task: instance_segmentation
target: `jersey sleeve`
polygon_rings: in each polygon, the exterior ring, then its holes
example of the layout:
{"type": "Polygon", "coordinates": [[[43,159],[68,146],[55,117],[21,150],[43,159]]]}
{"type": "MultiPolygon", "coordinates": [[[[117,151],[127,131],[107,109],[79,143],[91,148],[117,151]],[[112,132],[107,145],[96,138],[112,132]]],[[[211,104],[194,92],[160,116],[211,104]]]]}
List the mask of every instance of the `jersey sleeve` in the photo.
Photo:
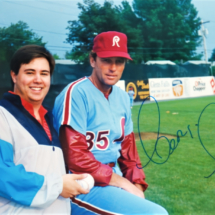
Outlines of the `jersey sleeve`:
{"type": "Polygon", "coordinates": [[[38,174],[34,172],[27,172],[22,164],[15,165],[14,160],[14,151],[12,133],[7,123],[7,120],[0,109],[0,176],[0,196],[7,199],[15,202],[22,205],[34,207],[47,207],[53,203],[57,198],[62,191],[63,186],[62,177],[60,176],[50,176],[52,175],[45,176],[38,174]]]}
{"type": "Polygon", "coordinates": [[[68,126],[61,126],[60,131],[60,139],[62,146],[62,147],[64,154],[65,162],[67,166],[67,169],[74,173],[88,173],[92,175],[95,181],[95,185],[98,186],[106,186],[109,184],[112,174],[112,168],[96,160],[93,154],[88,150],[88,146],[86,140],[86,136],[76,131],[70,127],[68,126]]]}
{"type": "Polygon", "coordinates": [[[75,129],[77,131],[85,135],[86,135],[87,124],[87,120],[88,106],[86,102],[85,93],[80,90],[79,85],[81,82],[85,80],[85,78],[72,83],[64,89],[62,93],[56,98],[53,111],[54,119],[54,126],[58,132],[59,134],[59,130],[62,124],[63,125],[68,125],[75,129]]]}
{"type": "Polygon", "coordinates": [[[126,178],[133,183],[141,184],[145,190],[147,189],[148,185],[145,181],[145,175],[142,169],[137,168],[142,166],[141,165],[135,142],[134,133],[132,132],[131,134],[127,135],[121,144],[121,156],[118,158],[118,162],[124,177],[126,178]]]}

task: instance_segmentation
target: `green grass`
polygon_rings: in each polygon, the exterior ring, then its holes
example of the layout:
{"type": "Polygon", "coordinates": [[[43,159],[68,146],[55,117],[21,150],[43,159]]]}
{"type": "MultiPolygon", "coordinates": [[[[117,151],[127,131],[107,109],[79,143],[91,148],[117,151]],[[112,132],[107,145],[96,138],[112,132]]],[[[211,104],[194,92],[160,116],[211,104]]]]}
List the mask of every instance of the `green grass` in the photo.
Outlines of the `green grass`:
{"type": "MultiPolygon", "coordinates": [[[[211,215],[215,214],[215,173],[209,178],[204,178],[210,175],[215,169],[215,160],[211,156],[215,157],[215,104],[210,105],[202,114],[199,125],[199,133],[203,144],[211,155],[210,157],[200,142],[198,135],[198,129],[197,125],[201,112],[208,104],[215,103],[215,96],[210,97],[196,98],[162,102],[158,102],[160,110],[160,133],[173,135],[177,136],[177,131],[180,130],[184,133],[187,132],[186,136],[181,137],[177,147],[172,152],[168,159],[170,143],[165,138],[161,138],[157,143],[157,153],[153,152],[155,148],[156,140],[144,140],[143,142],[137,141],[138,150],[143,166],[146,165],[149,160],[146,154],[150,157],[153,153],[153,161],[157,163],[150,162],[144,169],[146,176],[146,180],[149,186],[145,193],[146,198],[161,205],[166,208],[170,215],[176,214],[187,215],[211,215]],[[190,125],[190,130],[192,134],[193,138],[188,130],[188,125],[190,125]],[[170,110],[170,114],[165,112],[170,110]],[[164,162],[164,164],[155,164],[164,162]],[[171,113],[179,113],[174,115],[171,113]]],[[[155,102],[148,104],[144,104],[141,109],[139,119],[139,126],[140,132],[158,132],[158,110],[155,102]]],[[[138,114],[141,106],[134,106],[132,110],[132,116],[134,124],[134,132],[138,133],[138,114]]],[[[174,138],[177,144],[177,137],[174,138]]]]}

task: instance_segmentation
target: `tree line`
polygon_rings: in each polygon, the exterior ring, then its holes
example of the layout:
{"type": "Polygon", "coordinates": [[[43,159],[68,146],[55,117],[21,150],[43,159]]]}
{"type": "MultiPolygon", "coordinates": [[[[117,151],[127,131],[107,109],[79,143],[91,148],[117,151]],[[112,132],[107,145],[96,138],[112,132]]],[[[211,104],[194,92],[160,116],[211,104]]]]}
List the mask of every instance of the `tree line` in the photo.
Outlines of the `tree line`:
{"type": "MultiPolygon", "coordinates": [[[[91,51],[94,37],[98,34],[105,31],[119,31],[125,33],[128,38],[128,49],[131,56],[134,60],[133,63],[138,63],[145,62],[149,60],[170,60],[177,63],[182,61],[193,60],[200,60],[203,54],[197,54],[196,48],[201,45],[201,38],[197,35],[200,28],[200,19],[198,16],[198,12],[191,0],[133,0],[132,6],[125,0],[121,4],[117,6],[111,1],[105,0],[103,4],[99,4],[94,0],[83,0],[83,3],[78,3],[78,8],[80,12],[77,20],[72,20],[68,21],[68,35],[65,41],[72,46],[70,53],[66,51],[65,58],[74,60],[78,63],[84,63],[88,62],[88,53],[91,51]]],[[[8,27],[0,28],[0,62],[9,62],[14,52],[21,46],[29,44],[35,44],[45,46],[47,42],[44,42],[42,37],[33,32],[26,23],[19,21],[18,23],[12,24],[8,27]]],[[[215,48],[210,60],[215,61],[215,48]]],[[[57,59],[58,57],[55,53],[54,57],[57,59]]]]}
{"type": "Polygon", "coordinates": [[[83,0],[83,3],[78,3],[79,13],[78,20],[68,21],[69,26],[68,27],[69,33],[66,41],[73,46],[71,52],[67,53],[67,56],[78,62],[84,62],[88,61],[87,53],[91,50],[93,39],[95,35],[104,31],[119,31],[125,33],[128,37],[128,46],[129,52],[134,60],[134,63],[138,63],[145,62],[149,60],[169,60],[177,62],[191,60],[198,60],[202,56],[196,53],[196,49],[200,44],[201,40],[198,35],[198,31],[200,28],[200,18],[197,16],[198,12],[190,0],[133,0],[132,6],[126,1],[122,1],[121,5],[116,6],[110,1],[105,1],[103,5],[98,4],[93,0],[83,0]]]}

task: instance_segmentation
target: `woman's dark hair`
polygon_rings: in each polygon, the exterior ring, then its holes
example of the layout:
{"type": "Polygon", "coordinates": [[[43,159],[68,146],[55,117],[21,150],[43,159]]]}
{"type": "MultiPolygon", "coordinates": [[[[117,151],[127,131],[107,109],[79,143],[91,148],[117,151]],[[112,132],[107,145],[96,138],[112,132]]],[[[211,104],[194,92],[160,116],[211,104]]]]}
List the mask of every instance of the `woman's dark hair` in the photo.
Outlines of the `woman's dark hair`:
{"type": "Polygon", "coordinates": [[[44,47],[36,45],[26,45],[17,50],[14,54],[11,61],[10,65],[10,69],[17,75],[22,64],[26,64],[30,63],[33,59],[38,58],[43,58],[47,59],[48,62],[50,67],[50,74],[52,75],[55,65],[55,61],[53,57],[49,51],[44,47]]]}

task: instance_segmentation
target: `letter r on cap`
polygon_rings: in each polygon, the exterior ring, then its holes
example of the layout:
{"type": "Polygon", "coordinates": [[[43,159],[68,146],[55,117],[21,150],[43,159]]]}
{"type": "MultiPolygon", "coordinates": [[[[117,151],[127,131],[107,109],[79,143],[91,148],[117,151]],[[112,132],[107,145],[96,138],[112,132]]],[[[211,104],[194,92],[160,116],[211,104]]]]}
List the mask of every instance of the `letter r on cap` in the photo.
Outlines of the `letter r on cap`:
{"type": "Polygon", "coordinates": [[[121,39],[117,36],[114,36],[113,39],[113,45],[112,46],[118,45],[116,46],[120,47],[118,43],[120,40],[121,39]]]}

